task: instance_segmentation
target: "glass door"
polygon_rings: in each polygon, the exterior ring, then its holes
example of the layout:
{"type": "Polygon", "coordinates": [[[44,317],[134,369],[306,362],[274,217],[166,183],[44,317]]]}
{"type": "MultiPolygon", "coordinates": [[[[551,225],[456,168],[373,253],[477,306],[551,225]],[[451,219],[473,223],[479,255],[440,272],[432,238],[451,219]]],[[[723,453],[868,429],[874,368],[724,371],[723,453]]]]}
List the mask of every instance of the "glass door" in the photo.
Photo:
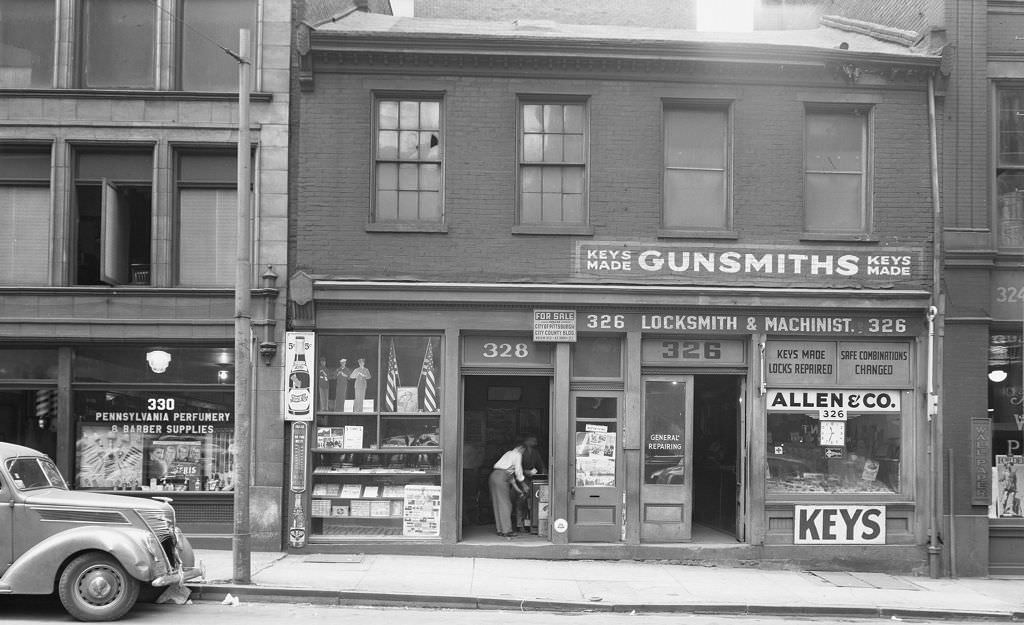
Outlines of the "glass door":
{"type": "Polygon", "coordinates": [[[622,540],[624,529],[622,518],[623,473],[619,432],[621,393],[573,393],[572,405],[573,409],[572,467],[574,476],[570,487],[570,517],[569,542],[617,542],[622,540]]]}
{"type": "Polygon", "coordinates": [[[643,390],[643,482],[641,486],[641,542],[680,542],[691,540],[692,494],[693,376],[644,377],[643,390]]]}

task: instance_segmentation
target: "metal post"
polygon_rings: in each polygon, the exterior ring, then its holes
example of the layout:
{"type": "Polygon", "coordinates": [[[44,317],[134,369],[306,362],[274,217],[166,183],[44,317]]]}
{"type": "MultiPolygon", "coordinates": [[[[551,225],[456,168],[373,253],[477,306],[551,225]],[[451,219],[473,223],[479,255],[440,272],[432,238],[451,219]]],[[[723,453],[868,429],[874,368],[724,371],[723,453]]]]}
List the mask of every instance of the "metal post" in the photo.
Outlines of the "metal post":
{"type": "Polygon", "coordinates": [[[232,549],[234,582],[248,584],[251,580],[251,549],[249,500],[250,482],[252,382],[251,359],[251,264],[250,169],[249,112],[251,65],[250,54],[250,33],[248,29],[240,29],[239,36],[238,68],[239,72],[237,166],[237,222],[234,326],[235,370],[234,406],[235,410],[234,442],[236,451],[235,466],[234,515],[232,549]]]}

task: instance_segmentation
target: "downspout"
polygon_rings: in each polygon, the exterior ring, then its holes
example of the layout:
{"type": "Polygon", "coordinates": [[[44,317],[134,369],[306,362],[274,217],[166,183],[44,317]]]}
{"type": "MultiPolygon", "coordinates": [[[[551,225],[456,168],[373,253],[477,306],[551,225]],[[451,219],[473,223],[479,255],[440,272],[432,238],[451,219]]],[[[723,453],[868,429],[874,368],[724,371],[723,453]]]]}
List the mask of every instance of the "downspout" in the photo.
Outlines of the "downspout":
{"type": "Polygon", "coordinates": [[[939,400],[936,390],[936,326],[941,303],[942,221],[938,156],[937,124],[935,100],[934,73],[928,77],[928,113],[929,119],[931,186],[933,211],[933,268],[932,303],[929,307],[927,315],[928,323],[927,404],[927,417],[929,429],[928,455],[929,461],[929,482],[928,487],[931,504],[928,556],[930,578],[938,578],[941,570],[941,548],[938,538],[941,516],[941,493],[942,469],[939,434],[939,400]]]}

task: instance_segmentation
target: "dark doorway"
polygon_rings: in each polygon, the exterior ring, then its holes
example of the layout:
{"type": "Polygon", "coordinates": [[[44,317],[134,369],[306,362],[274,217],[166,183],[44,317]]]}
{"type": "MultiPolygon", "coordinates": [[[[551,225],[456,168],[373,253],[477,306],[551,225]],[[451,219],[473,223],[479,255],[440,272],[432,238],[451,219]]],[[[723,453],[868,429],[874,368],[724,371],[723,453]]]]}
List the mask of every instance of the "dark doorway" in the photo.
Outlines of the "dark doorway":
{"type": "Polygon", "coordinates": [[[741,378],[737,376],[717,375],[696,375],[694,379],[693,410],[693,522],[735,536],[738,487],[738,464],[739,450],[741,378]]]}
{"type": "Polygon", "coordinates": [[[529,522],[523,535],[523,540],[537,534],[541,514],[537,508],[540,499],[536,495],[547,482],[547,471],[550,466],[549,410],[550,404],[550,379],[546,377],[514,376],[466,376],[464,384],[462,456],[463,460],[462,523],[464,540],[489,539],[496,537],[495,521],[488,482],[494,464],[525,435],[536,436],[538,443],[534,460],[524,459],[524,470],[536,466],[539,474],[532,478],[534,490],[527,505],[529,522]]]}

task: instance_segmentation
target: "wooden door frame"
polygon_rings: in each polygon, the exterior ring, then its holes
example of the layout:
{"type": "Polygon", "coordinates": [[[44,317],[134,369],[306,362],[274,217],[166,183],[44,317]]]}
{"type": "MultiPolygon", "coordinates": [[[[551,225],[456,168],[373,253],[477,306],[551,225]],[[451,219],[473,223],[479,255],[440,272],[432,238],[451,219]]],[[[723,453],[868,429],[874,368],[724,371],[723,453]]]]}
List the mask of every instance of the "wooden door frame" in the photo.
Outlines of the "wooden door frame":
{"type": "MultiPolygon", "coordinates": [[[[683,509],[682,532],[680,542],[690,541],[692,535],[693,503],[693,420],[694,375],[682,372],[678,373],[642,375],[641,380],[641,409],[639,421],[641,440],[647,441],[647,382],[680,382],[686,385],[683,400],[684,427],[683,438],[684,474],[683,487],[684,491],[679,502],[672,501],[667,503],[680,503],[683,509]]],[[[644,539],[643,534],[645,524],[647,500],[644,493],[651,485],[646,484],[646,445],[644,445],[639,460],[641,468],[641,478],[639,486],[641,493],[640,499],[641,509],[641,542],[663,542],[656,539],[652,541],[644,539]]]]}
{"type": "Polygon", "coordinates": [[[615,432],[616,436],[615,479],[615,487],[596,487],[600,488],[613,488],[617,491],[614,497],[616,512],[616,524],[620,529],[616,536],[615,543],[625,543],[625,521],[624,516],[626,509],[627,475],[623,439],[623,432],[625,416],[625,392],[621,390],[570,390],[568,394],[569,412],[567,421],[568,431],[566,450],[567,456],[563,465],[568,484],[566,495],[568,528],[566,533],[569,542],[581,542],[573,536],[573,517],[576,488],[575,482],[576,468],[575,436],[578,418],[575,401],[580,397],[591,397],[612,398],[616,400],[615,432]]]}

